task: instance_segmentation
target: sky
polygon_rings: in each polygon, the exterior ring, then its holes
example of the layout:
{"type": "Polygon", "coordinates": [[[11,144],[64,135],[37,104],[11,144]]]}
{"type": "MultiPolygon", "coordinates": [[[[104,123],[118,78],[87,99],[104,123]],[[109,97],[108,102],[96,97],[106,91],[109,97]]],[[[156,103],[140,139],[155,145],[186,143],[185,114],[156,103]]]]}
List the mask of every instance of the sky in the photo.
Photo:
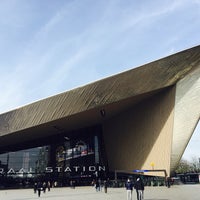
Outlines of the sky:
{"type": "MultiPolygon", "coordinates": [[[[1,93],[0,104],[0,114],[25,105],[87,84],[95,81],[139,66],[200,44],[200,0],[155,0],[153,1],[145,0],[47,0],[0,0],[0,89],[1,93]]],[[[200,156],[200,151],[197,147],[200,143],[199,134],[197,130],[192,138],[184,155],[186,159],[192,156],[200,156]]]]}

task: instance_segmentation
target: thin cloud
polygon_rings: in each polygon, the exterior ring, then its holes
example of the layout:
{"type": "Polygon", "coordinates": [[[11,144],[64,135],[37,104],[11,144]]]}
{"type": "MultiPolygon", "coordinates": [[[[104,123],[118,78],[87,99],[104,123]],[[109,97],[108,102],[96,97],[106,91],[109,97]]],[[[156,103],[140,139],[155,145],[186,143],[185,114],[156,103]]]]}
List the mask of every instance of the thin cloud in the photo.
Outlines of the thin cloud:
{"type": "MultiPolygon", "coordinates": [[[[176,45],[180,37],[179,33],[173,34],[169,34],[168,38],[160,39],[155,36],[150,32],[152,27],[158,23],[163,29],[165,20],[167,20],[171,13],[176,13],[177,10],[182,10],[189,5],[189,1],[185,0],[181,1],[166,1],[159,3],[155,6],[149,3],[139,5],[141,9],[138,11],[136,7],[136,3],[130,2],[127,4],[123,1],[117,1],[99,2],[98,5],[89,1],[82,2],[78,1],[71,1],[58,8],[50,15],[45,20],[41,19],[40,25],[32,33],[30,29],[31,37],[26,41],[23,49],[19,54],[12,72],[5,72],[6,79],[13,83],[9,86],[14,88],[22,94],[17,97],[17,102],[21,98],[22,103],[36,100],[58,92],[62,92],[66,85],[66,89],[96,79],[111,74],[119,72],[121,65],[130,67],[139,63],[143,63],[146,61],[153,60],[157,57],[151,55],[152,51],[145,55],[142,51],[146,50],[147,46],[155,45],[162,40],[162,48],[158,48],[158,50],[154,47],[155,54],[159,57],[163,55],[170,54],[179,49],[176,45]],[[68,80],[81,68],[87,70],[88,76],[80,78],[74,79],[72,84],[68,80]],[[87,12],[90,8],[91,12],[87,12]]],[[[12,88],[6,97],[12,96],[12,88]]],[[[165,32],[159,31],[161,35],[165,32]]]]}

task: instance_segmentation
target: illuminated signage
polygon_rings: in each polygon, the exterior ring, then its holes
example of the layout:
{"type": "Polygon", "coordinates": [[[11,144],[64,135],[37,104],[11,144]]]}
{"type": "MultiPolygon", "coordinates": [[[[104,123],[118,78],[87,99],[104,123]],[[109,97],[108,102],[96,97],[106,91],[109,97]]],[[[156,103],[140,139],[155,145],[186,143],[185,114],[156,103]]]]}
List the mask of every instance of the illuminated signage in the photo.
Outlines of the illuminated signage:
{"type": "MultiPolygon", "coordinates": [[[[58,172],[56,173],[67,172],[74,172],[78,173],[87,172],[97,172],[106,171],[106,170],[105,166],[96,166],[90,165],[92,166],[80,166],[64,167],[66,168],[60,167],[54,167],[56,168],[50,167],[46,167],[44,173],[51,173],[58,172]]],[[[34,173],[31,168],[28,170],[23,169],[25,168],[18,169],[20,170],[16,170],[12,168],[11,168],[6,171],[5,172],[4,168],[0,168],[0,173],[1,175],[6,173],[7,175],[18,174],[30,173],[34,173]]]]}

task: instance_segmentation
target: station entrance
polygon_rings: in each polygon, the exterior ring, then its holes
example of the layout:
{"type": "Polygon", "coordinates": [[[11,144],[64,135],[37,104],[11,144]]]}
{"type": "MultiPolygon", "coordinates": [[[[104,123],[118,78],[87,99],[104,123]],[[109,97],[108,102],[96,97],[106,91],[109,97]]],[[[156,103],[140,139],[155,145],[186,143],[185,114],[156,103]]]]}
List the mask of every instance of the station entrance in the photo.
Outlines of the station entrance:
{"type": "Polygon", "coordinates": [[[86,185],[91,184],[92,180],[98,178],[103,178],[107,176],[108,169],[107,168],[107,160],[106,162],[102,138],[101,126],[95,126],[93,127],[88,127],[83,129],[75,130],[69,133],[63,133],[50,138],[46,138],[46,142],[44,145],[40,146],[35,145],[34,147],[11,152],[5,152],[0,155],[0,188],[20,188],[31,187],[35,181],[49,181],[57,186],[68,186],[72,180],[78,185],[86,185]]]}

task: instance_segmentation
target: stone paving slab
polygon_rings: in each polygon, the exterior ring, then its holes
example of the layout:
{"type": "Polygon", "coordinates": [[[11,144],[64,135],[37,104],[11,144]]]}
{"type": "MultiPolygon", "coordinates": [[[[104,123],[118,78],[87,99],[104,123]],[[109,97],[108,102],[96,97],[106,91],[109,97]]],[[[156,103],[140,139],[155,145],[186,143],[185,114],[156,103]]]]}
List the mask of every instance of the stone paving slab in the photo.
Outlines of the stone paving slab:
{"type": "MultiPolygon", "coordinates": [[[[78,187],[74,189],[68,188],[62,187],[64,188],[52,188],[50,192],[42,193],[40,197],[36,194],[35,195],[32,189],[5,190],[0,190],[0,200],[33,200],[37,199],[44,200],[126,200],[126,192],[125,188],[108,188],[108,193],[100,192],[96,192],[93,187],[78,187]]],[[[196,185],[187,185],[173,186],[169,188],[163,186],[161,187],[145,187],[144,196],[144,200],[200,200],[200,185],[198,184],[196,185]]],[[[136,200],[136,193],[134,190],[133,195],[133,200],[136,200]]]]}

